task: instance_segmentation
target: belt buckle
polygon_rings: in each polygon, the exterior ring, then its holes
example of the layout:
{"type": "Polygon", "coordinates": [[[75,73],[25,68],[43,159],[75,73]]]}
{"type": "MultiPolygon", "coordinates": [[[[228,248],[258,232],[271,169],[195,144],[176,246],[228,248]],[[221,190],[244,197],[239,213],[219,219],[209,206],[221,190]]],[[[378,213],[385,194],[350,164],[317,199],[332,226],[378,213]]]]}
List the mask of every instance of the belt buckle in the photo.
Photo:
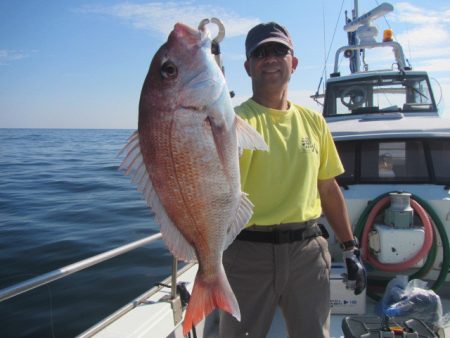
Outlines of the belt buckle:
{"type": "Polygon", "coordinates": [[[275,244],[279,244],[288,243],[291,241],[291,231],[289,230],[278,230],[274,232],[275,236],[274,240],[275,244]]]}

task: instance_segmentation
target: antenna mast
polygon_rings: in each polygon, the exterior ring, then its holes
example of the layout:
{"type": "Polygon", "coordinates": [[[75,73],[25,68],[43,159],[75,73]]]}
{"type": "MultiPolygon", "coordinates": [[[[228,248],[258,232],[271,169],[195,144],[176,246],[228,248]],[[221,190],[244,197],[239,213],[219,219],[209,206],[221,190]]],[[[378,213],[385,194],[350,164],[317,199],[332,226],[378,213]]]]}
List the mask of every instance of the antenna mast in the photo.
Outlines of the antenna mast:
{"type": "MultiPolygon", "coordinates": [[[[358,50],[354,50],[350,62],[351,66],[350,67],[352,73],[355,73],[360,71],[360,51],[358,50]]],[[[359,9],[358,0],[354,0],[354,8],[352,12],[352,21],[356,19],[358,17],[359,13],[359,9]]],[[[359,44],[359,41],[357,41],[358,37],[357,37],[355,32],[351,32],[354,34],[353,40],[354,44],[359,44]]]]}

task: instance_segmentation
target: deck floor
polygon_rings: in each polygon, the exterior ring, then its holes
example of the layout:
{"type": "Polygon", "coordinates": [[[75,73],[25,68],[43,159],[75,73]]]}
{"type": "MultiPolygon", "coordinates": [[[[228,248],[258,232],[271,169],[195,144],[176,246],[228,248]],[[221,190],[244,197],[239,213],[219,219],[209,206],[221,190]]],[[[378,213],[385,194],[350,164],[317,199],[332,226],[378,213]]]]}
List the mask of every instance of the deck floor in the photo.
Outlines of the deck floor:
{"type": "MultiPolygon", "coordinates": [[[[146,299],[144,302],[140,301],[129,311],[117,317],[113,314],[102,323],[99,323],[99,328],[92,328],[79,336],[82,338],[92,337],[101,338],[114,338],[118,336],[132,338],[153,338],[157,337],[166,338],[183,338],[181,326],[179,324],[173,332],[173,315],[170,304],[167,300],[170,294],[170,289],[164,288],[146,299]]],[[[212,338],[218,338],[218,313],[216,310],[208,319],[197,326],[197,337],[212,338]]],[[[286,337],[284,322],[282,318],[281,313],[277,311],[267,338],[281,338],[286,337]]],[[[342,327],[342,320],[348,315],[340,315],[332,314],[330,322],[330,337],[334,338],[343,337],[342,327]]],[[[187,288],[192,289],[192,282],[197,270],[195,266],[184,272],[177,281],[184,281],[188,282],[187,288]]],[[[443,290],[440,294],[443,307],[443,314],[450,312],[450,291],[449,287],[447,291],[443,290]]],[[[368,298],[366,299],[366,315],[370,315],[374,313],[376,302],[368,298]]],[[[450,330],[440,337],[450,338],[450,330]]]]}

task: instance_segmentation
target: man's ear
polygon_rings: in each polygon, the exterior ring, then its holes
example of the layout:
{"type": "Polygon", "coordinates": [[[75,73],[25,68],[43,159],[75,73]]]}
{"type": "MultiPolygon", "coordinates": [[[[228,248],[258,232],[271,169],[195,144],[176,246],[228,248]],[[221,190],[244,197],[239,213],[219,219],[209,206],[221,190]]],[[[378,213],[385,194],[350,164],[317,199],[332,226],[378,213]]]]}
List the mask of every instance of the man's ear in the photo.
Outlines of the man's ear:
{"type": "Polygon", "coordinates": [[[249,60],[247,59],[244,64],[245,69],[248,75],[249,76],[251,77],[250,71],[249,60]]]}
{"type": "Polygon", "coordinates": [[[299,61],[297,57],[293,56],[292,59],[292,74],[295,71],[298,65],[299,61]]]}

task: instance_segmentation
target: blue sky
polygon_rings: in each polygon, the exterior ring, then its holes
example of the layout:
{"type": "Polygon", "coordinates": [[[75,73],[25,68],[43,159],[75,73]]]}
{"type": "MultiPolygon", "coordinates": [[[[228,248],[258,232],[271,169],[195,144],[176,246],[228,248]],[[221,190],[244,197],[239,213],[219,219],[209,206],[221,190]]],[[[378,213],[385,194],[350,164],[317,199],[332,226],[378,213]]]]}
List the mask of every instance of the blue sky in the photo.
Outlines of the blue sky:
{"type": "MultiPolygon", "coordinates": [[[[230,89],[236,92],[235,105],[251,95],[251,83],[243,69],[245,35],[250,28],[259,22],[276,21],[285,25],[291,33],[300,64],[290,83],[290,100],[320,111],[320,107],[308,97],[316,92],[330,46],[332,46],[327,65],[327,75],[332,71],[335,50],[346,44],[346,35],[343,30],[345,10],[351,11],[353,0],[278,1],[253,0],[203,1],[101,1],[34,0],[23,1],[5,0],[0,2],[0,127],[47,128],[136,128],[140,90],[153,55],[167,37],[175,22],[183,22],[196,27],[202,18],[217,17],[224,21],[227,36],[221,45],[227,80],[230,89]],[[337,25],[336,34],[332,44],[332,37],[337,25]],[[342,2],[343,9],[339,18],[342,2]]],[[[449,0],[391,1],[395,11],[375,21],[380,33],[389,25],[394,31],[396,39],[403,44],[405,54],[415,70],[429,70],[438,92],[442,91],[442,107],[446,106],[450,111],[450,4],[449,0]]],[[[382,2],[376,0],[360,0],[360,15],[382,2]]]]}

